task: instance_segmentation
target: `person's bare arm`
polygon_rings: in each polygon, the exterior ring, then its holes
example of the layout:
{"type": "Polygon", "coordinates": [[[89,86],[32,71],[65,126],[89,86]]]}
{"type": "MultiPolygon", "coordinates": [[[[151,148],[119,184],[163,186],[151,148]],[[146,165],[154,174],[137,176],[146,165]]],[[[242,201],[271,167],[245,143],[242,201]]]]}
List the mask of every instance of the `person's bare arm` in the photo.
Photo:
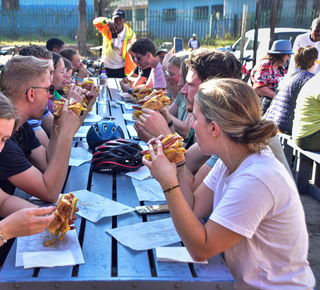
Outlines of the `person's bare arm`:
{"type": "Polygon", "coordinates": [[[186,152],[185,156],[186,164],[189,170],[193,173],[195,173],[210,157],[210,156],[202,154],[199,147],[197,143],[196,143],[189,147],[187,154],[186,152]]]}
{"type": "Polygon", "coordinates": [[[49,143],[49,139],[48,136],[42,127],[39,128],[39,129],[35,131],[35,134],[36,136],[39,140],[41,144],[44,148],[47,148],[49,143]]]}
{"type": "Polygon", "coordinates": [[[65,103],[62,110],[61,115],[59,120],[55,118],[54,125],[60,127],[53,128],[50,141],[47,150],[42,146],[35,149],[32,152],[29,159],[33,166],[27,170],[18,174],[9,177],[8,180],[17,187],[29,194],[30,194],[48,202],[56,202],[66,177],[71,150],[73,137],[79,128],[80,120],[72,111],[67,111],[67,103],[65,103]]]}
{"type": "MultiPolygon", "coordinates": [[[[149,110],[151,109],[145,109],[145,108],[141,110],[143,113],[135,123],[135,128],[139,130],[143,130],[148,133],[151,137],[156,137],[160,135],[164,135],[165,136],[171,133],[172,133],[169,128],[167,123],[162,114],[157,111],[149,110]]],[[[147,142],[150,138],[148,140],[144,141],[147,142]]]]}
{"type": "Polygon", "coordinates": [[[49,114],[45,117],[42,119],[42,123],[41,126],[49,138],[50,138],[51,130],[53,122],[54,117],[52,113],[50,111],[49,114]]]}
{"type": "Polygon", "coordinates": [[[271,90],[267,87],[263,86],[265,87],[256,88],[254,89],[258,94],[260,96],[266,96],[272,98],[274,98],[275,94],[275,92],[271,90]]]}
{"type": "Polygon", "coordinates": [[[184,244],[193,258],[198,261],[201,261],[222,252],[231,247],[242,239],[242,236],[210,220],[203,226],[198,219],[208,214],[213,207],[213,199],[214,193],[202,183],[193,196],[190,189],[187,189],[187,182],[183,181],[182,172],[179,173],[181,167],[177,168],[175,164],[169,162],[163,153],[161,142],[156,142],[158,151],[156,156],[151,146],[149,146],[149,152],[151,156],[151,162],[143,158],[143,163],[149,168],[152,175],[157,179],[165,193],[165,195],[175,227],[184,244]],[[170,188],[178,184],[181,186],[170,190],[170,188]],[[176,175],[176,170],[178,170],[179,184],[176,175]]]}

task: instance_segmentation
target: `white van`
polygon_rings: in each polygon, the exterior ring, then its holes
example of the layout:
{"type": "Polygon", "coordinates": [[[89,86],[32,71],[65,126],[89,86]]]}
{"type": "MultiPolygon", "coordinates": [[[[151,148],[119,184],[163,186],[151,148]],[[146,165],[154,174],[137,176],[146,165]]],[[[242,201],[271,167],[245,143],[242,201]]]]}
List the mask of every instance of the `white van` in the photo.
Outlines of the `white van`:
{"type": "MultiPolygon", "coordinates": [[[[257,56],[256,63],[258,63],[266,54],[269,47],[270,35],[270,28],[260,28],[258,33],[257,50],[257,56]]],[[[298,35],[306,33],[311,31],[307,29],[303,29],[297,28],[299,29],[289,28],[275,28],[274,33],[274,40],[284,39],[286,40],[290,40],[293,46],[295,40],[298,35]]],[[[245,41],[243,57],[253,56],[254,39],[255,31],[254,29],[245,32],[245,41]]],[[[240,56],[241,38],[239,38],[232,47],[225,47],[232,51],[238,59],[240,56]]],[[[252,69],[252,61],[247,64],[247,69],[252,69]]]]}

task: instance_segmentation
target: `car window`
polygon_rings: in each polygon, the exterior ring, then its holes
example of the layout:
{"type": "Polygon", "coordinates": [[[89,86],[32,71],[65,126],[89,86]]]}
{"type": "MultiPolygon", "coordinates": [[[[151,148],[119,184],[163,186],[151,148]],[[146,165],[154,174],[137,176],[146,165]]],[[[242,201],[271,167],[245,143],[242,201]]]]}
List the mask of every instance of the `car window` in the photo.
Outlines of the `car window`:
{"type": "MultiPolygon", "coordinates": [[[[234,51],[239,50],[240,50],[241,46],[241,37],[236,43],[234,47],[234,51]]],[[[248,40],[248,37],[245,37],[245,44],[248,40]]]]}
{"type": "MultiPolygon", "coordinates": [[[[253,50],[254,48],[254,38],[251,38],[248,44],[246,49],[249,50],[253,50]]],[[[259,48],[260,42],[261,41],[257,41],[257,50],[259,48]]]]}
{"type": "Polygon", "coordinates": [[[274,38],[274,40],[284,39],[286,40],[290,40],[292,45],[293,45],[294,42],[297,36],[303,33],[304,32],[281,32],[279,33],[275,33],[274,38]]]}

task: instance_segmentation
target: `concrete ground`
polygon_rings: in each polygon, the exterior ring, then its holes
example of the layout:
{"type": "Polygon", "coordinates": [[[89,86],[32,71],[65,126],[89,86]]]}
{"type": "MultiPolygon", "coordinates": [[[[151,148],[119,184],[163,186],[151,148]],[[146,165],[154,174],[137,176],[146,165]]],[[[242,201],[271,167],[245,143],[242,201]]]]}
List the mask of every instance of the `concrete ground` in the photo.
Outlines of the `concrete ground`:
{"type": "Polygon", "coordinates": [[[309,252],[308,259],[311,267],[316,279],[317,283],[315,289],[320,290],[320,202],[308,195],[300,195],[301,200],[305,211],[306,219],[307,226],[309,234],[309,252]]]}

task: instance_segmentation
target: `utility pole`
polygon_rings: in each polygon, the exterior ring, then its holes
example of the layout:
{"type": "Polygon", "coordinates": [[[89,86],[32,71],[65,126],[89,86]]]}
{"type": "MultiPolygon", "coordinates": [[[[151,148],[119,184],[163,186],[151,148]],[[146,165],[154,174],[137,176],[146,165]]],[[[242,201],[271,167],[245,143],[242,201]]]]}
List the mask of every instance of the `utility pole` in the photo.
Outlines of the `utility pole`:
{"type": "Polygon", "coordinates": [[[256,63],[257,53],[257,44],[258,36],[260,12],[260,0],[257,0],[256,7],[256,11],[255,28],[255,34],[254,41],[253,56],[254,60],[253,61],[253,67],[254,67],[256,63]]]}
{"type": "Polygon", "coordinates": [[[276,23],[277,10],[277,6],[278,0],[273,0],[272,11],[271,25],[270,30],[270,36],[269,49],[271,49],[271,47],[274,41],[274,31],[276,23]]]}

